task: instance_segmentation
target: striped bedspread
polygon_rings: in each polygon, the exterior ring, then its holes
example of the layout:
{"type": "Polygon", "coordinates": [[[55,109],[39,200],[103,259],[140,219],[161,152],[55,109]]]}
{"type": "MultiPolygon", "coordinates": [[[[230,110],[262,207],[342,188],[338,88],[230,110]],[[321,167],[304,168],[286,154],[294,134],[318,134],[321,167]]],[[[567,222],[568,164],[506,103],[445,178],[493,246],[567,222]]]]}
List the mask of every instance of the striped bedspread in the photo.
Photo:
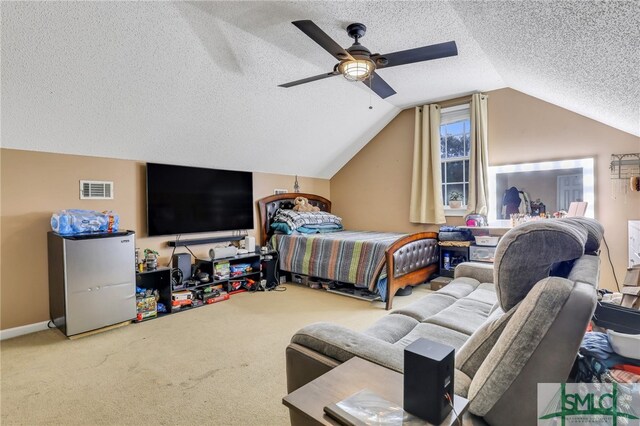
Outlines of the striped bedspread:
{"type": "Polygon", "coordinates": [[[378,279],[386,276],[385,268],[381,277],[374,276],[378,267],[385,259],[385,251],[388,246],[406,234],[363,231],[341,231],[332,233],[304,235],[298,234],[288,235],[276,234],[273,238],[273,245],[279,251],[280,269],[290,272],[353,284],[359,287],[368,287],[371,291],[375,290],[378,279]]]}

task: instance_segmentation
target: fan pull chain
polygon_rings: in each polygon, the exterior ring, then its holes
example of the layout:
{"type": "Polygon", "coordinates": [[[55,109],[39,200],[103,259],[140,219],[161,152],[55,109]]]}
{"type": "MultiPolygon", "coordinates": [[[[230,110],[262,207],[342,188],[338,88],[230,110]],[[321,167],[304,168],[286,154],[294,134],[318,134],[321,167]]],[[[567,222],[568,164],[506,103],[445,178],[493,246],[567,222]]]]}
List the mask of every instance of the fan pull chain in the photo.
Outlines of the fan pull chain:
{"type": "Polygon", "coordinates": [[[372,73],[369,79],[370,90],[369,95],[370,93],[370,102],[369,109],[371,110],[373,109],[372,102],[372,88],[371,90],[372,84],[372,80],[374,77],[374,75],[372,73]]]}

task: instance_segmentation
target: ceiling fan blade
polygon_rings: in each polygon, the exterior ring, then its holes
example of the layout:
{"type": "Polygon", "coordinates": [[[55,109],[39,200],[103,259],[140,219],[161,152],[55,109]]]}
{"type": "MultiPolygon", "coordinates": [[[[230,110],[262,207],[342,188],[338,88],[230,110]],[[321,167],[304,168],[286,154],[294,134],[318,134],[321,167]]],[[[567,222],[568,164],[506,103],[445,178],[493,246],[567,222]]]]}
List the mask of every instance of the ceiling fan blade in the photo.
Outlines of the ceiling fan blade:
{"type": "Polygon", "coordinates": [[[294,21],[291,23],[298,28],[338,60],[349,59],[353,59],[351,55],[343,48],[314,23],[310,20],[301,20],[299,21],[294,21]]]}
{"type": "Polygon", "coordinates": [[[437,44],[385,54],[379,55],[381,54],[372,55],[371,58],[376,64],[377,68],[385,68],[407,64],[453,56],[458,55],[457,47],[455,41],[448,42],[437,44]],[[384,58],[388,61],[386,64],[377,62],[377,58],[384,58]]]}
{"type": "Polygon", "coordinates": [[[277,86],[279,87],[283,87],[287,88],[302,84],[303,84],[314,81],[319,80],[341,74],[337,72],[330,72],[332,73],[327,73],[314,76],[299,80],[279,85],[277,86]]]}
{"type": "Polygon", "coordinates": [[[396,92],[380,75],[376,73],[372,73],[369,78],[363,81],[363,83],[383,99],[395,94],[396,92]]]}

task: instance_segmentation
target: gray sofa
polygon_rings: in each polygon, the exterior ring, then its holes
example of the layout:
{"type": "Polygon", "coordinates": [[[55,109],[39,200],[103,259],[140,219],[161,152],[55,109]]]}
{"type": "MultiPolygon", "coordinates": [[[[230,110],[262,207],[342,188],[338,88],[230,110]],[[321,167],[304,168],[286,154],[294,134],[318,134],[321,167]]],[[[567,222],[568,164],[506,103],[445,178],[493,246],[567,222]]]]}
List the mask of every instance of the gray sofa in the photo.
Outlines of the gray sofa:
{"type": "Polygon", "coordinates": [[[456,268],[454,280],[439,291],[430,294],[402,309],[395,310],[362,332],[356,332],[334,324],[319,323],[306,326],[295,334],[286,350],[288,391],[292,391],[312,380],[352,357],[357,356],[402,373],[404,347],[418,338],[423,337],[453,346],[456,350],[455,393],[470,399],[469,411],[474,419],[497,425],[535,424],[537,383],[566,382],[585,330],[595,308],[600,261],[598,254],[604,228],[595,220],[584,218],[570,218],[526,223],[508,231],[497,246],[494,264],[463,263],[456,268]]]}

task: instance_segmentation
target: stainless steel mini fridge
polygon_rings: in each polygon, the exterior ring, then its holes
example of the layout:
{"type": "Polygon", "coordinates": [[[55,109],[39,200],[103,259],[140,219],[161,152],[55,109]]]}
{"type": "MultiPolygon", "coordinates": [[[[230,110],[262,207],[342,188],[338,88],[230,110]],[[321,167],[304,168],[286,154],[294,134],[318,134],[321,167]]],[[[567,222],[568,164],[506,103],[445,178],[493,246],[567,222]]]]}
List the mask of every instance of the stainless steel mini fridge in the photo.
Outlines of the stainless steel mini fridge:
{"type": "Polygon", "coordinates": [[[134,319],[136,315],[135,294],[135,234],[131,230],[117,233],[62,236],[53,232],[48,232],[49,295],[51,320],[65,335],[69,336],[134,319]]]}

